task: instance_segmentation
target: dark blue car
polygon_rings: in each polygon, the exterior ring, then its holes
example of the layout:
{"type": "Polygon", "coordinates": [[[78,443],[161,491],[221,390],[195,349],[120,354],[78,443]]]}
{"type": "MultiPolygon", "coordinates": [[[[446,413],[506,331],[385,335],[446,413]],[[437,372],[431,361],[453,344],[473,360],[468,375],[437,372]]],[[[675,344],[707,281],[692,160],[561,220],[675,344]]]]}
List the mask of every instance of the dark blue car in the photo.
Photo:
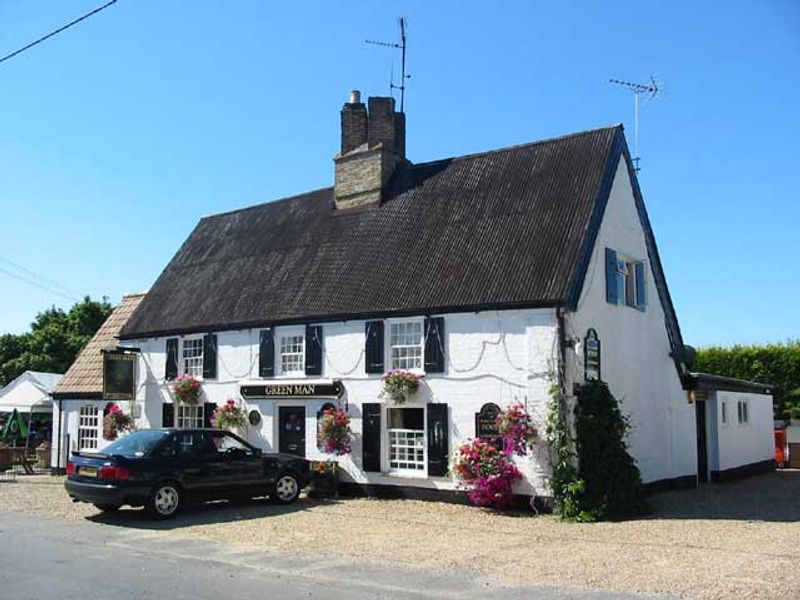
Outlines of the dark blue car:
{"type": "Polygon", "coordinates": [[[293,503],[311,478],[310,462],[302,458],[284,454],[266,454],[230,432],[214,429],[154,429],[136,431],[119,439],[98,453],[74,452],[67,465],[66,490],[73,500],[91,503],[102,510],[116,510],[122,505],[143,506],[154,519],[170,518],[188,501],[246,498],[266,495],[280,503],[293,503]]]}

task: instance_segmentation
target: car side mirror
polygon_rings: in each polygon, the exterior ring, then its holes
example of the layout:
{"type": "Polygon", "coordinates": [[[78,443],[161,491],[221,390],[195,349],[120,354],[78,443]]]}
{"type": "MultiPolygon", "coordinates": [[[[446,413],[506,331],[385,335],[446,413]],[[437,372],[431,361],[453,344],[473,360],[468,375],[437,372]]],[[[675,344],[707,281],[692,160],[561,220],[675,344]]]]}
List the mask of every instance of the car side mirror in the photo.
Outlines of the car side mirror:
{"type": "Polygon", "coordinates": [[[258,457],[262,456],[263,453],[261,449],[257,448],[254,448],[253,450],[254,456],[258,457]]]}

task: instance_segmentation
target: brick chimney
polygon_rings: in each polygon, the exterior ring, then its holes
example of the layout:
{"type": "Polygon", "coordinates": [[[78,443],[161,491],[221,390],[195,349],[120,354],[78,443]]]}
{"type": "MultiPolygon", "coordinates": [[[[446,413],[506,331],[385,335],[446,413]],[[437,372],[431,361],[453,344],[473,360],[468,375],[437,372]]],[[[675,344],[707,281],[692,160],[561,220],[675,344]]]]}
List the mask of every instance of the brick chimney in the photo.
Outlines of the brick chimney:
{"type": "Polygon", "coordinates": [[[395,112],[394,98],[388,97],[371,97],[368,101],[368,111],[360,98],[360,92],[354,90],[341,112],[341,152],[334,158],[335,168],[334,200],[337,209],[380,205],[384,190],[398,164],[405,162],[405,114],[395,112]]]}

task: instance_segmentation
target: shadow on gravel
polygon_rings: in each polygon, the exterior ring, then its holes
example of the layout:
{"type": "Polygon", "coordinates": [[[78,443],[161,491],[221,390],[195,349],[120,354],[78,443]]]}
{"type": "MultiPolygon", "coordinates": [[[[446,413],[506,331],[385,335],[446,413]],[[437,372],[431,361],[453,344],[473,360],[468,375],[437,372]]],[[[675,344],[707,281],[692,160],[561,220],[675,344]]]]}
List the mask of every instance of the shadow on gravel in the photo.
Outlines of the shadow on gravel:
{"type": "Polygon", "coordinates": [[[800,522],[800,470],[779,470],[773,472],[727,483],[709,483],[692,490],[684,490],[654,494],[648,498],[654,512],[643,519],[708,519],[785,522],[800,522]]]}
{"type": "Polygon", "coordinates": [[[173,530],[198,525],[208,525],[268,518],[312,509],[318,506],[336,504],[338,500],[325,500],[302,497],[294,503],[287,505],[274,504],[264,497],[246,501],[218,501],[186,505],[174,518],[160,521],[150,519],[142,508],[123,508],[115,512],[102,512],[86,517],[88,521],[121,527],[152,530],[173,530]]]}

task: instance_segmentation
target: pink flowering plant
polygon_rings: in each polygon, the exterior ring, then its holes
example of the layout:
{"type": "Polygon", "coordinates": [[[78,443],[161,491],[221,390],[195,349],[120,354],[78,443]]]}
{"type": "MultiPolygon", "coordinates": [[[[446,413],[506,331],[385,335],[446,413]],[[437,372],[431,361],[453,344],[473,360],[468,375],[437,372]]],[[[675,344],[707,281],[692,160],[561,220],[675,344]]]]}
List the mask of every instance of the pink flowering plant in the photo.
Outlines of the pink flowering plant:
{"type": "Polygon", "coordinates": [[[514,403],[497,416],[496,422],[504,447],[509,452],[523,457],[532,449],[536,442],[538,437],[537,431],[533,425],[530,415],[525,411],[522,403],[514,403]]]}
{"type": "Polygon", "coordinates": [[[116,440],[122,432],[127,432],[134,429],[134,422],[131,416],[125,413],[116,403],[108,405],[106,414],[103,419],[103,438],[108,441],[116,440]]]}
{"type": "Polygon", "coordinates": [[[236,401],[232,399],[227,399],[225,403],[215,409],[211,417],[211,423],[213,427],[220,429],[231,429],[244,428],[247,421],[245,411],[241,406],[237,405],[236,401]]]}
{"type": "Polygon", "coordinates": [[[469,488],[468,498],[474,505],[496,508],[507,508],[513,500],[513,486],[523,478],[509,453],[499,450],[488,441],[477,438],[465,441],[457,450],[452,461],[452,471],[460,483],[469,488]]]}
{"type": "Polygon", "coordinates": [[[393,369],[384,374],[383,379],[383,395],[401,404],[415,395],[419,389],[421,378],[420,376],[410,371],[398,369],[393,369]]]}
{"type": "Polygon", "coordinates": [[[199,399],[201,385],[199,380],[188,374],[183,374],[175,379],[173,386],[173,390],[176,397],[181,403],[192,405],[196,405],[199,399]]]}
{"type": "Polygon", "coordinates": [[[345,409],[339,408],[327,408],[321,415],[318,422],[318,446],[323,452],[340,456],[351,453],[351,441],[352,435],[350,425],[350,417],[345,409]]]}

